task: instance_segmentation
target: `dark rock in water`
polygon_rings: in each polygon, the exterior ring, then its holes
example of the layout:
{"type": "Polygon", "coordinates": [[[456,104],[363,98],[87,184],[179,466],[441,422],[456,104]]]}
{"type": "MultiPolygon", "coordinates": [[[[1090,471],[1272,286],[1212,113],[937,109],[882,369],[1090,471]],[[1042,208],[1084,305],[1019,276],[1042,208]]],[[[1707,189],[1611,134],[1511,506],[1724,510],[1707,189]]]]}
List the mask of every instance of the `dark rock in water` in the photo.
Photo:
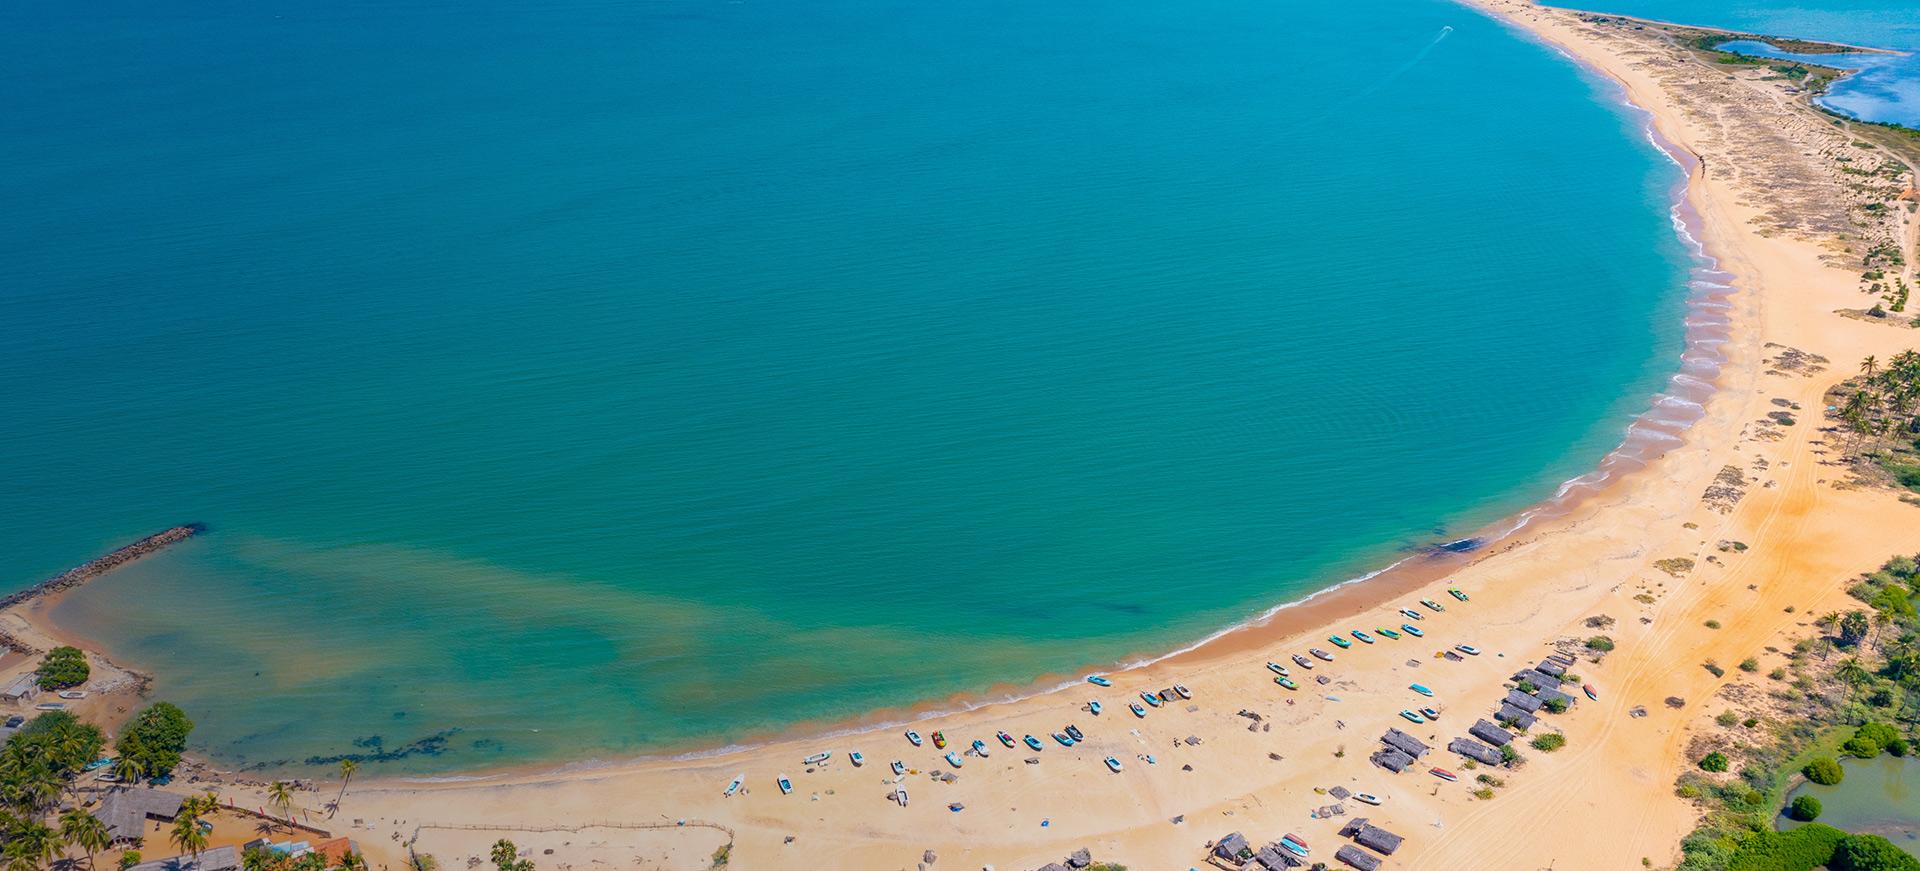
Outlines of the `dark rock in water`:
{"type": "Polygon", "coordinates": [[[1443,552],[1452,553],[1466,553],[1478,549],[1486,544],[1485,538],[1471,537],[1456,540],[1438,545],[1436,549],[1443,552]]]}

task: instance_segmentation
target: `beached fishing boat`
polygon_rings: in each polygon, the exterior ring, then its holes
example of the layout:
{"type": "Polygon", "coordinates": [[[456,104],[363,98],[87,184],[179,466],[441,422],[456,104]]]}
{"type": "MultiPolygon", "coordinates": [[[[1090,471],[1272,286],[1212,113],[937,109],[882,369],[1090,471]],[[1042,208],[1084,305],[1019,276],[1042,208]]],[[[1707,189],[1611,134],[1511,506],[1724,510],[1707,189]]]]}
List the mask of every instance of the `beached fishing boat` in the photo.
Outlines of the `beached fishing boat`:
{"type": "Polygon", "coordinates": [[[890,767],[892,771],[896,776],[900,776],[904,775],[906,770],[902,761],[896,760],[890,763],[890,767]]]}
{"type": "Polygon", "coordinates": [[[792,793],[792,784],[789,778],[785,774],[778,775],[777,783],[779,788],[783,795],[792,793]]]}
{"type": "Polygon", "coordinates": [[[854,767],[859,767],[864,765],[864,755],[858,751],[854,751],[849,754],[849,760],[854,767]]]}
{"type": "Polygon", "coordinates": [[[996,733],[996,738],[1005,746],[1009,748],[1015,747],[1016,743],[1010,734],[1002,730],[996,733]]]}
{"type": "Polygon", "coordinates": [[[1023,742],[1032,750],[1038,752],[1043,750],[1043,745],[1038,739],[1028,733],[1023,738],[1023,742]]]}
{"type": "Polygon", "coordinates": [[[1421,599],[1419,603],[1435,612],[1443,612],[1446,610],[1444,606],[1434,600],[1428,599],[1421,599]]]}
{"type": "Polygon", "coordinates": [[[1175,693],[1183,700],[1189,700],[1193,697],[1190,690],[1182,684],[1175,684],[1172,688],[1175,693]]]}
{"type": "Polygon", "coordinates": [[[1449,782],[1458,782],[1458,775],[1448,770],[1436,767],[1429,770],[1433,775],[1449,782]]]}
{"type": "Polygon", "coordinates": [[[1096,700],[1090,700],[1088,704],[1087,708],[1092,715],[1097,716],[1102,712],[1102,706],[1100,702],[1096,700]]]}
{"type": "Polygon", "coordinates": [[[1310,849],[1305,841],[1295,834],[1287,833],[1279,842],[1282,848],[1300,857],[1305,857],[1309,855],[1310,849]]]}
{"type": "Polygon", "coordinates": [[[1437,721],[1440,717],[1440,713],[1436,708],[1430,707],[1424,707],[1417,710],[1430,721],[1437,721]]]}
{"type": "Polygon", "coordinates": [[[907,730],[904,734],[906,738],[913,746],[917,747],[922,746],[923,742],[921,736],[915,731],[911,730],[907,730]]]}
{"type": "Polygon", "coordinates": [[[1065,747],[1071,747],[1076,743],[1074,739],[1062,732],[1056,732],[1051,734],[1052,738],[1061,745],[1065,747]]]}
{"type": "Polygon", "coordinates": [[[87,695],[87,691],[77,690],[67,690],[58,692],[58,697],[62,699],[73,700],[84,699],[87,695]]]}
{"type": "Polygon", "coordinates": [[[803,764],[810,766],[817,765],[826,762],[831,756],[831,752],[820,752],[808,756],[803,759],[803,764]]]}
{"type": "Polygon", "coordinates": [[[1159,707],[1162,703],[1159,697],[1155,694],[1142,691],[1139,696],[1151,707],[1159,707]]]}
{"type": "Polygon", "coordinates": [[[66,704],[59,702],[43,702],[35,705],[35,710],[48,711],[62,711],[66,709],[66,704]]]}
{"type": "Polygon", "coordinates": [[[1274,678],[1274,682],[1284,688],[1291,690],[1298,690],[1297,684],[1289,678],[1284,676],[1274,678]]]}
{"type": "Polygon", "coordinates": [[[1285,667],[1275,662],[1270,661],[1265,665],[1268,669],[1278,675],[1285,676],[1291,672],[1285,667]]]}
{"type": "Polygon", "coordinates": [[[1064,731],[1077,742],[1084,740],[1084,734],[1074,725],[1070,724],[1065,727],[1064,731]]]}
{"type": "Polygon", "coordinates": [[[1597,692],[1591,684],[1583,684],[1582,688],[1585,695],[1591,700],[1597,701],[1597,692]]]}
{"type": "Polygon", "coordinates": [[[896,786],[894,793],[894,799],[900,807],[905,807],[909,804],[909,799],[907,791],[903,786],[896,786]]]}
{"type": "Polygon", "coordinates": [[[1448,591],[1451,596],[1462,602],[1466,602],[1469,601],[1469,597],[1464,592],[1457,588],[1450,588],[1448,591]]]}
{"type": "Polygon", "coordinates": [[[1477,656],[1482,652],[1477,648],[1471,645],[1463,644],[1455,645],[1455,649],[1461,652],[1473,656],[1477,656]]]}
{"type": "Polygon", "coordinates": [[[1099,675],[1090,675],[1085,678],[1087,682],[1100,687],[1111,687],[1111,682],[1106,678],[1099,675]]]}
{"type": "Polygon", "coordinates": [[[1333,654],[1322,649],[1318,648],[1310,648],[1309,653],[1318,658],[1324,661],[1332,662],[1336,659],[1333,654]]]}
{"type": "Polygon", "coordinates": [[[945,737],[942,731],[935,731],[932,735],[932,740],[936,749],[944,749],[947,745],[945,737]]]}
{"type": "Polygon", "coordinates": [[[1341,636],[1337,635],[1328,636],[1328,640],[1343,650],[1351,648],[1352,642],[1341,636]]]}
{"type": "Polygon", "coordinates": [[[1290,657],[1295,664],[1303,668],[1311,670],[1315,667],[1312,661],[1306,657],[1300,654],[1294,654],[1290,657]]]}
{"type": "Polygon", "coordinates": [[[1372,644],[1376,643],[1372,636],[1361,630],[1352,630],[1350,634],[1356,639],[1367,644],[1372,644]]]}
{"type": "Polygon", "coordinates": [[[1381,628],[1377,627],[1376,631],[1377,633],[1390,639],[1397,640],[1400,638],[1400,634],[1394,630],[1386,628],[1381,628]]]}
{"type": "Polygon", "coordinates": [[[957,753],[949,751],[943,755],[945,759],[955,769],[963,767],[963,761],[957,753]]]}
{"type": "Polygon", "coordinates": [[[1413,620],[1423,620],[1425,616],[1418,612],[1407,608],[1400,609],[1400,613],[1413,620]]]}
{"type": "Polygon", "coordinates": [[[723,793],[723,797],[732,797],[737,793],[743,784],[744,774],[740,774],[733,778],[723,793]]]}
{"type": "Polygon", "coordinates": [[[1405,632],[1415,637],[1422,637],[1425,635],[1423,631],[1409,624],[1403,624],[1402,629],[1405,632]]]}
{"type": "Polygon", "coordinates": [[[1134,715],[1138,718],[1144,718],[1146,714],[1145,708],[1143,708],[1139,703],[1130,703],[1129,708],[1134,715]]]}
{"type": "Polygon", "coordinates": [[[1434,691],[1422,684],[1414,683],[1409,686],[1410,689],[1422,695],[1431,697],[1435,695],[1434,691]]]}
{"type": "Polygon", "coordinates": [[[1361,792],[1353,794],[1353,798],[1358,801],[1367,804],[1377,806],[1382,803],[1380,798],[1375,795],[1370,793],[1361,792]]]}
{"type": "Polygon", "coordinates": [[[1426,722],[1420,715],[1410,710],[1403,709],[1399,715],[1411,722],[1418,724],[1426,722]]]}
{"type": "Polygon", "coordinates": [[[1104,758],[1104,763],[1109,770],[1114,773],[1120,773],[1122,770],[1122,764],[1113,756],[1108,756],[1104,758]]]}

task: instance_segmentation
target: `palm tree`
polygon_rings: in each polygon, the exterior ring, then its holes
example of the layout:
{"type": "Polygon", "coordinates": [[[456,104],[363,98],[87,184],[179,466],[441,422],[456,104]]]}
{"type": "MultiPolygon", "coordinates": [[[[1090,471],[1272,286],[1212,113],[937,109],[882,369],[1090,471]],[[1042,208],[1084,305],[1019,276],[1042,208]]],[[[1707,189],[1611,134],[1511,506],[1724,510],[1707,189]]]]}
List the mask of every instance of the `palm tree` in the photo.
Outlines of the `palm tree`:
{"type": "Polygon", "coordinates": [[[50,863],[59,856],[64,845],[56,831],[38,820],[29,819],[23,821],[10,832],[4,851],[5,866],[10,871],[35,871],[39,866],[50,863]]]}
{"type": "Polygon", "coordinates": [[[206,848],[208,841],[207,836],[200,826],[200,820],[197,816],[183,811],[176,818],[169,836],[170,841],[184,853],[191,853],[197,865],[201,852],[206,848]]]}
{"type": "Polygon", "coordinates": [[[348,852],[343,855],[338,868],[342,871],[367,871],[367,866],[363,857],[356,853],[348,852]]]}
{"type": "Polygon", "coordinates": [[[108,847],[111,842],[111,836],[102,820],[78,808],[70,808],[60,815],[60,834],[68,843],[86,850],[90,870],[94,866],[95,853],[108,847]]]}
{"type": "Polygon", "coordinates": [[[1862,665],[1857,657],[1849,657],[1838,666],[1834,676],[1849,686],[1848,694],[1850,698],[1858,687],[1870,679],[1871,673],[1862,665]]]}
{"type": "Polygon", "coordinates": [[[128,783],[136,783],[144,778],[148,772],[143,758],[122,752],[120,756],[113,762],[111,769],[112,773],[128,783]]]}
{"type": "Polygon", "coordinates": [[[1863,360],[1860,370],[1863,376],[1870,379],[1877,372],[1877,361],[1875,356],[1870,355],[1863,360]]]}
{"type": "Polygon", "coordinates": [[[271,804],[282,809],[286,815],[289,823],[292,823],[291,809],[293,803],[292,788],[287,782],[275,780],[268,788],[267,795],[271,804]]]}
{"type": "Polygon", "coordinates": [[[338,794],[334,803],[334,811],[337,812],[340,803],[344,797],[344,793],[347,788],[351,778],[358,768],[358,764],[354,759],[341,759],[339,766],[343,780],[338,794]]]}
{"type": "Polygon", "coordinates": [[[1848,644],[1856,644],[1865,638],[1870,628],[1870,623],[1864,611],[1858,610],[1853,610],[1846,613],[1840,620],[1839,628],[1842,642],[1848,644]]]}

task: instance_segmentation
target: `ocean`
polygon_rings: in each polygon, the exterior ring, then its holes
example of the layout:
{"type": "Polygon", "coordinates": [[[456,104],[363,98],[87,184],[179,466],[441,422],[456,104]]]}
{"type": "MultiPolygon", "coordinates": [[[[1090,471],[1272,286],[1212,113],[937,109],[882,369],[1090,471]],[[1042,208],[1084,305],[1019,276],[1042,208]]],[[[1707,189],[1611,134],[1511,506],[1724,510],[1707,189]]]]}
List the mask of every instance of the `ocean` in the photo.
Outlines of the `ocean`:
{"type": "Polygon", "coordinates": [[[139,668],[196,720],[193,748],[228,766],[291,770],[354,754],[377,774],[445,772],[699,750],[885,707],[993,693],[1155,654],[1508,516],[1597,464],[1678,367],[1689,256],[1668,217],[1678,172],[1609,85],[1471,9],[1437,0],[1305,5],[1238,0],[932,4],[894,0],[236,3],[160,5],[107,0],[0,8],[0,188],[12,220],[0,240],[0,588],[18,589],[140,535],[192,520],[210,533],[75,592],[57,616],[139,668]]]}

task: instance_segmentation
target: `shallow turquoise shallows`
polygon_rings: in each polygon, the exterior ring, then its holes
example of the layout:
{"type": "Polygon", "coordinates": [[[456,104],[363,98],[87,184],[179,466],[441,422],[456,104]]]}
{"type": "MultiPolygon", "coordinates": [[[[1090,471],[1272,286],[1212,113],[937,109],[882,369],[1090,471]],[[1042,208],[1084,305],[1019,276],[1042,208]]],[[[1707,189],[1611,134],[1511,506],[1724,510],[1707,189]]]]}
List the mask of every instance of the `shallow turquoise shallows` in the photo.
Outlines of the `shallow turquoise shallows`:
{"type": "Polygon", "coordinates": [[[18,588],[125,540],[182,521],[209,523],[210,535],[88,587],[61,608],[71,625],[158,675],[157,691],[193,713],[196,748],[232,765],[277,767],[354,753],[388,760],[376,770],[424,772],[714,747],[788,725],[1013,685],[1163,651],[1516,510],[1597,463],[1678,363],[1687,257],[1667,218],[1676,172],[1602,82],[1462,6],[1426,0],[1342,4],[856,0],[150,4],[108,0],[0,8],[0,187],[10,229],[0,236],[0,585],[18,588]]]}

